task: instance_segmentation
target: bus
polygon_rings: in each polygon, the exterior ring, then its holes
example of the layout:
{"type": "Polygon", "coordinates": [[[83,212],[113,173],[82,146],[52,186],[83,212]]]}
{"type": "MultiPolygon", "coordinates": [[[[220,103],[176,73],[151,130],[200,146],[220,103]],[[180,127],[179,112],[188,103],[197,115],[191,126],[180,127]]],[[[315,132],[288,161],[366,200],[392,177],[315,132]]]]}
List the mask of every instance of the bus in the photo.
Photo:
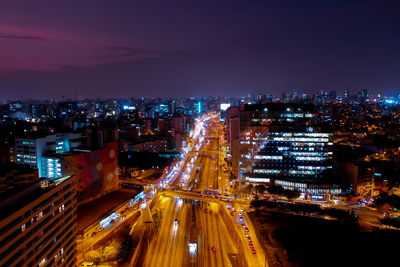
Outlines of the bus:
{"type": "Polygon", "coordinates": [[[221,200],[231,202],[232,201],[231,197],[227,196],[220,196],[219,200],[220,198],[221,200]]]}
{"type": "Polygon", "coordinates": [[[276,201],[289,203],[291,201],[286,198],[280,197],[281,198],[277,198],[276,201]]]}
{"type": "Polygon", "coordinates": [[[220,192],[217,190],[211,190],[208,189],[204,190],[205,195],[206,194],[215,195],[219,195],[220,192]]]}

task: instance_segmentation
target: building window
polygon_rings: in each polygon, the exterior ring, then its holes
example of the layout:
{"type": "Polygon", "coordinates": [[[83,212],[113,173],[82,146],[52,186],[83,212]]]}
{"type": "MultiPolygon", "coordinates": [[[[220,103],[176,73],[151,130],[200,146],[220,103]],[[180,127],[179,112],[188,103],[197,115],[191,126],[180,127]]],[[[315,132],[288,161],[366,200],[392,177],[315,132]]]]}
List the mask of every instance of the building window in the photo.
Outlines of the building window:
{"type": "Polygon", "coordinates": [[[40,267],[44,266],[47,260],[46,257],[42,259],[39,263],[39,267],[40,267]]]}

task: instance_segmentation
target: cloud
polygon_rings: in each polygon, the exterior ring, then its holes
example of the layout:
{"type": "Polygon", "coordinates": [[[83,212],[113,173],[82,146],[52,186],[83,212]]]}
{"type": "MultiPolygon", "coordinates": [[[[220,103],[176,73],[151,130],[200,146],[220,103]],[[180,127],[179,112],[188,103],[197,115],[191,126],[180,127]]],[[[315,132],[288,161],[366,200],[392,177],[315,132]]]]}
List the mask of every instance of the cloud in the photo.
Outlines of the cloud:
{"type": "Polygon", "coordinates": [[[153,53],[157,51],[150,49],[141,47],[137,47],[121,46],[106,46],[105,49],[111,51],[129,52],[149,53],[153,53]]]}
{"type": "Polygon", "coordinates": [[[0,35],[0,39],[16,39],[21,40],[38,41],[44,41],[47,40],[43,38],[38,36],[19,35],[0,35]]]}
{"type": "Polygon", "coordinates": [[[84,57],[85,59],[96,60],[128,60],[147,57],[156,57],[161,55],[161,52],[155,50],[142,47],[119,46],[106,46],[101,48],[98,54],[84,57]]]}
{"type": "Polygon", "coordinates": [[[115,53],[120,56],[126,57],[127,56],[147,56],[158,55],[159,51],[154,50],[142,47],[138,47],[120,46],[106,46],[104,49],[113,54],[115,54],[115,53]]]}

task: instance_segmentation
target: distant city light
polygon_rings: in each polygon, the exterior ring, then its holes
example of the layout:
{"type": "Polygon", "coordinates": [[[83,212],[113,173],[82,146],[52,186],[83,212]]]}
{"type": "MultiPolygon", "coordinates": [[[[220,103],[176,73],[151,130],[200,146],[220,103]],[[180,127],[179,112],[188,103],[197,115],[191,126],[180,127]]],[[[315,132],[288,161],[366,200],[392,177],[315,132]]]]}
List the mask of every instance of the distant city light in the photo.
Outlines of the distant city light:
{"type": "Polygon", "coordinates": [[[123,108],[125,110],[135,110],[136,108],[134,106],[124,105],[123,108]]]}
{"type": "Polygon", "coordinates": [[[220,103],[220,108],[222,111],[226,111],[231,105],[230,103],[222,103],[221,105],[220,103]]]}

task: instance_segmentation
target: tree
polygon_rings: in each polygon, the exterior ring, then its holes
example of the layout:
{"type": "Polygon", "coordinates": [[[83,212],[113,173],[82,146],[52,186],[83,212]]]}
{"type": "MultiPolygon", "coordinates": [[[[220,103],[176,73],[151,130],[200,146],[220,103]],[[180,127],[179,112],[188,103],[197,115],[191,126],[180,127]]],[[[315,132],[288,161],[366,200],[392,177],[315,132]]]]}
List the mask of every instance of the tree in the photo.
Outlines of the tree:
{"type": "Polygon", "coordinates": [[[96,250],[90,250],[86,255],[86,256],[88,259],[96,264],[98,264],[100,262],[101,256],[100,252],[99,252],[96,250]]]}
{"type": "Polygon", "coordinates": [[[248,185],[244,187],[242,187],[241,192],[246,194],[250,194],[252,191],[254,186],[251,184],[248,185]]]}
{"type": "Polygon", "coordinates": [[[284,195],[289,199],[295,199],[299,197],[300,197],[300,191],[296,189],[292,190],[286,189],[288,190],[284,190],[284,195]]]}
{"type": "Polygon", "coordinates": [[[254,188],[257,193],[262,194],[263,194],[266,189],[267,188],[263,185],[259,184],[260,185],[256,185],[254,188]]]}
{"type": "Polygon", "coordinates": [[[284,190],[282,186],[277,185],[273,185],[271,186],[266,190],[271,194],[280,195],[282,195],[284,191],[284,190]]]}
{"type": "Polygon", "coordinates": [[[261,207],[265,205],[265,201],[264,200],[260,200],[254,199],[256,200],[252,200],[250,204],[251,207],[255,209],[259,209],[261,207]]]}
{"type": "Polygon", "coordinates": [[[103,257],[107,260],[115,260],[116,256],[117,257],[119,250],[117,247],[112,244],[109,244],[111,245],[105,247],[102,254],[103,254],[103,257]]]}

